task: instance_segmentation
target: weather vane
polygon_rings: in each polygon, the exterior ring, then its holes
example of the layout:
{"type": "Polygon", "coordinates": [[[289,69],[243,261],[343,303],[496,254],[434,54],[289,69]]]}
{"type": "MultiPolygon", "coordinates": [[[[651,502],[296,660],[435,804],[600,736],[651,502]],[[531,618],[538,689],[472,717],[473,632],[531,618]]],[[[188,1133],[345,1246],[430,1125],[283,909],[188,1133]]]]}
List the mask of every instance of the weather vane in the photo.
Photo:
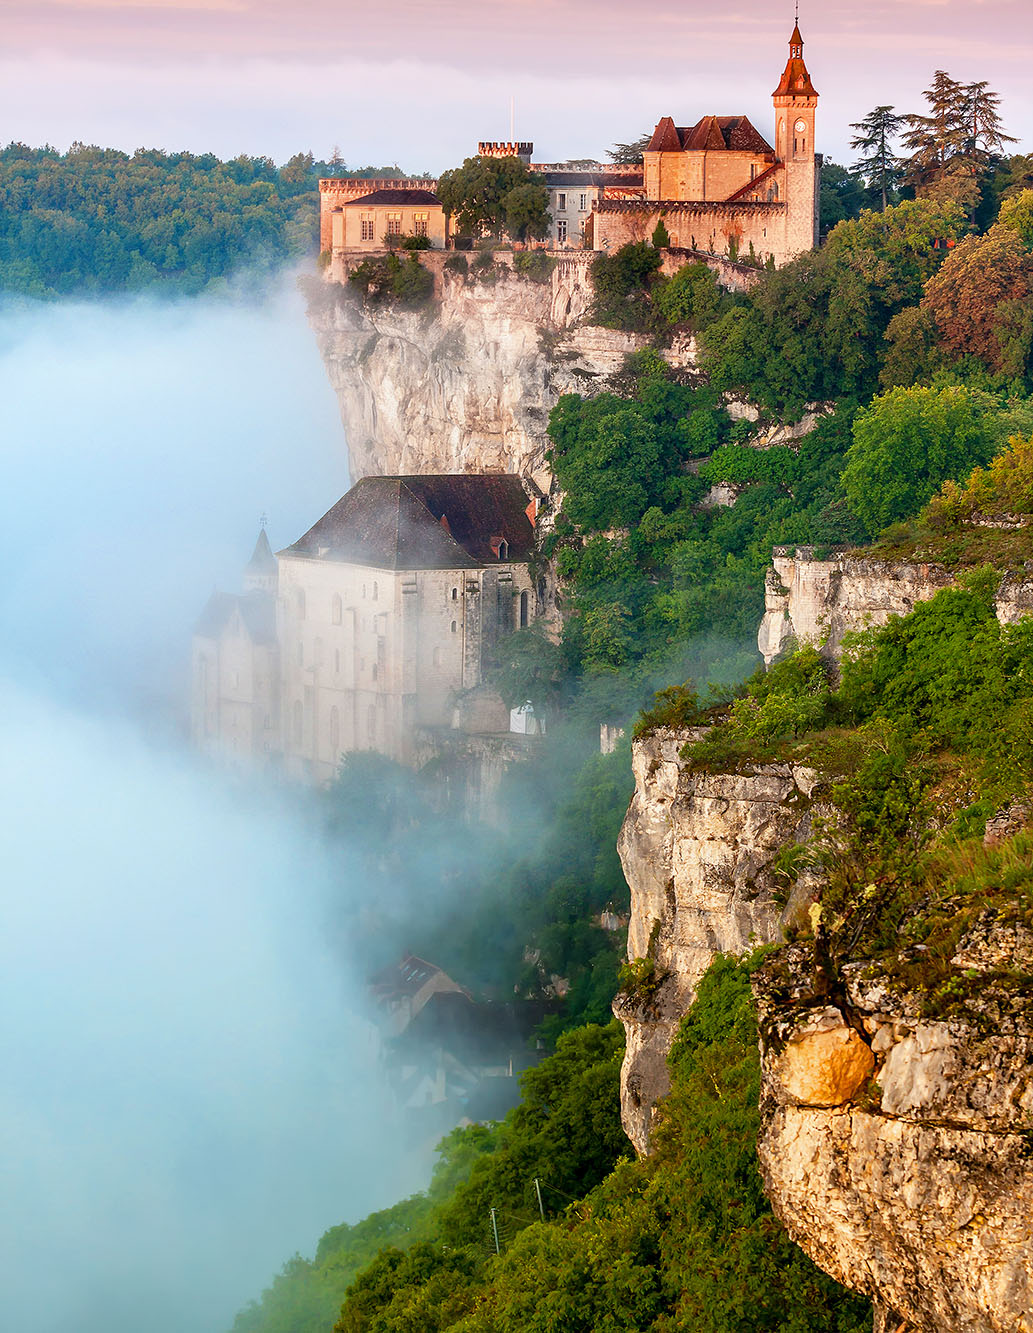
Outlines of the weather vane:
{"type": "Polygon", "coordinates": [[[266,512],[263,511],[260,517],[260,526],[263,531],[266,529],[268,520],[266,512]]]}

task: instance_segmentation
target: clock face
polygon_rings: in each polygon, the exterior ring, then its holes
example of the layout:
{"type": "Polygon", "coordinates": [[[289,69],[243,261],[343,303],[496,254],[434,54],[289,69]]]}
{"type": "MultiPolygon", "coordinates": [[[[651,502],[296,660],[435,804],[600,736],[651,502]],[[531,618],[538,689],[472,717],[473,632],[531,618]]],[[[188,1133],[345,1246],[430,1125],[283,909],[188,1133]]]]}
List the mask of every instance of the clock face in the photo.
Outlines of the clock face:
{"type": "Polygon", "coordinates": [[[795,130],[797,133],[801,133],[805,131],[806,125],[803,120],[797,120],[795,126],[795,130]]]}

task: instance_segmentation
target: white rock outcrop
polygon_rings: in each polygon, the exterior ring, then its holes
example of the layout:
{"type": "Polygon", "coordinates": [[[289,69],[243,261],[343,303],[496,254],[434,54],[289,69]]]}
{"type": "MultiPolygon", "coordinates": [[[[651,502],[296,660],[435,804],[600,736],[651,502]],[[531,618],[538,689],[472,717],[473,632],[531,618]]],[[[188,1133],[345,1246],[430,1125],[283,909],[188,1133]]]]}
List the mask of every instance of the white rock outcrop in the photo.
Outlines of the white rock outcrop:
{"type": "MultiPolygon", "coordinates": [[[[758,632],[758,648],[769,664],[790,641],[820,643],[828,657],[839,657],[845,634],[886,623],[892,615],[907,615],[916,605],[955,583],[955,578],[942,564],[881,560],[843,553],[819,559],[812,548],[775,548],[773,563],[766,576],[764,616],[758,632]]],[[[1006,578],[1001,583],[995,600],[1000,623],[1008,625],[1033,608],[1033,579],[1006,578]]]]}
{"type": "Polygon", "coordinates": [[[984,971],[990,983],[948,1019],[923,1018],[921,1000],[892,987],[873,967],[857,962],[844,970],[844,991],[834,1000],[813,982],[813,958],[802,945],[784,951],[754,977],[762,1038],[762,1126],[758,1147],[767,1193],[789,1232],[815,1262],[844,1285],[873,1296],[878,1308],[877,1327],[914,1333],[1032,1333],[1033,1313],[1033,1002],[1014,978],[1033,969],[1032,934],[993,921],[977,923],[960,944],[955,966],[984,971]],[[793,1052],[806,1047],[816,1029],[826,1037],[827,1048],[809,1047],[814,1066],[805,1080],[798,1077],[793,1052]],[[856,1064],[843,1066],[842,1051],[867,1051],[856,1064]]]}
{"type": "Polygon", "coordinates": [[[777,876],[771,862],[782,845],[806,840],[811,831],[817,775],[812,769],[785,764],[759,765],[749,773],[708,773],[679,757],[682,746],[702,731],[662,729],[633,745],[635,791],[619,837],[618,849],[631,893],[628,960],[647,959],[653,964],[649,985],[619,994],[613,1008],[627,1030],[627,1047],[622,1072],[622,1119],[626,1131],[639,1154],[647,1153],[656,1103],[670,1089],[666,1058],[679,1021],[692,1002],[701,977],[716,954],[740,955],[781,936],[783,926],[810,902],[808,881],[802,876],[785,899],[788,884],[777,876]]]}
{"type": "MultiPolygon", "coordinates": [[[[640,337],[586,323],[593,296],[589,270],[592,253],[576,253],[559,258],[548,282],[536,282],[517,275],[511,268],[512,256],[499,256],[489,282],[443,269],[436,279],[440,299],[425,311],[408,311],[389,305],[363,304],[345,283],[309,284],[309,318],[338,401],[347,439],[353,475],[506,471],[525,475],[546,492],[552,479],[545,459],[548,415],[562,393],[589,391],[622,367],[625,356],[644,344],[640,337]]],[[[693,364],[695,344],[672,347],[667,358],[677,367],[693,364]]]]}

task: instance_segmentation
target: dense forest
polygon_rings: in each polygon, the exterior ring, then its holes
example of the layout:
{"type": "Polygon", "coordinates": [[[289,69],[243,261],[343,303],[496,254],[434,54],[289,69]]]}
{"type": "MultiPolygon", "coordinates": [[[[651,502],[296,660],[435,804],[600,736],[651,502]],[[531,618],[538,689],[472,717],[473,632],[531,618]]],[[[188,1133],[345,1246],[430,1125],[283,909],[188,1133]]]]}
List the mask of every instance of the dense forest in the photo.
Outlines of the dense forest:
{"type": "Polygon", "coordinates": [[[0,151],[0,290],[38,298],[155,290],[195,295],[236,274],[263,275],[315,251],[318,232],[318,179],[325,176],[398,175],[399,167],[348,169],[342,161],[316,162],[311,153],[298,153],[279,168],[269,158],[241,156],[225,162],[213,155],[141,149],[132,154],[76,143],[66,153],[12,143],[0,151]]]}

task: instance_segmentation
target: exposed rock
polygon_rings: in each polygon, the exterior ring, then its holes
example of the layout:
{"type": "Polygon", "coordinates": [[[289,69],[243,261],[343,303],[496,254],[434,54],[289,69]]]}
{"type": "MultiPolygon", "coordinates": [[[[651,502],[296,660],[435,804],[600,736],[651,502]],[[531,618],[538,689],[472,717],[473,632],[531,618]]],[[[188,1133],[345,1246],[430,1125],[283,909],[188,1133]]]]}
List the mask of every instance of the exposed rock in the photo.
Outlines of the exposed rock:
{"type": "Polygon", "coordinates": [[[628,942],[628,959],[652,958],[658,980],[647,994],[621,994],[613,1007],[627,1031],[627,1048],[622,1074],[622,1117],[626,1132],[639,1153],[647,1152],[656,1101],[670,1089],[665,1059],[678,1023],[691,1003],[700,979],[716,954],[741,954],[780,937],[785,923],[804,911],[812,896],[807,876],[799,878],[784,905],[776,893],[791,887],[779,879],[770,863],[783,844],[804,841],[810,835],[817,775],[812,769],[784,764],[762,765],[747,773],[707,773],[679,757],[680,747],[703,732],[662,729],[632,746],[636,789],[617,844],[631,892],[632,908],[628,942]]]}
{"type": "MultiPolygon", "coordinates": [[[[550,280],[541,284],[513,274],[510,255],[499,255],[492,283],[442,270],[437,277],[440,301],[430,312],[406,311],[386,305],[364,306],[346,286],[327,282],[310,299],[309,317],[338,400],[349,447],[353,475],[501,471],[521,473],[547,491],[551,478],[545,459],[548,415],[561,393],[590,391],[620,369],[627,354],[644,344],[638,336],[592,326],[585,321],[593,298],[589,268],[594,255],[582,252],[559,258],[550,280]]],[[[694,362],[695,344],[685,340],[670,351],[671,364],[683,366],[694,362]]]]}
{"type": "MultiPolygon", "coordinates": [[[[955,577],[941,564],[878,560],[843,554],[817,559],[812,548],[775,548],[773,564],[766,577],[765,612],[758,634],[758,647],[769,664],[790,639],[821,644],[828,657],[838,658],[845,633],[885,624],[893,614],[906,615],[918,604],[955,583],[955,577]]],[[[996,595],[996,612],[1001,624],[1012,624],[1033,607],[1033,582],[1027,579],[1004,579],[996,595]]]]}
{"type": "Polygon", "coordinates": [[[1025,800],[1016,800],[989,818],[986,825],[983,841],[985,847],[991,848],[1009,839],[1025,827],[1033,817],[1033,809],[1025,800]]]}
{"type": "Polygon", "coordinates": [[[835,1002],[812,987],[813,959],[802,945],[786,949],[754,978],[762,1036],[762,1129],[758,1146],[767,1192],[789,1232],[814,1261],[843,1284],[876,1299],[876,1327],[936,1333],[1031,1333],[1033,1324],[1033,997],[1003,969],[1033,970],[1033,933],[985,915],[963,938],[953,962],[957,968],[1002,963],[1001,974],[966,1003],[964,1013],[940,1020],[921,1017],[919,997],[894,992],[887,978],[860,962],[846,969],[844,989],[835,1002]],[[843,1102],[828,1097],[830,1087],[843,1092],[841,1048],[864,1045],[870,1034],[867,1078],[853,1071],[856,1087],[843,1102]],[[791,1052],[807,1045],[815,1066],[827,1057],[828,1073],[811,1068],[801,1080],[791,1052]],[[814,1038],[844,1034],[841,1046],[818,1047],[814,1038]]]}

